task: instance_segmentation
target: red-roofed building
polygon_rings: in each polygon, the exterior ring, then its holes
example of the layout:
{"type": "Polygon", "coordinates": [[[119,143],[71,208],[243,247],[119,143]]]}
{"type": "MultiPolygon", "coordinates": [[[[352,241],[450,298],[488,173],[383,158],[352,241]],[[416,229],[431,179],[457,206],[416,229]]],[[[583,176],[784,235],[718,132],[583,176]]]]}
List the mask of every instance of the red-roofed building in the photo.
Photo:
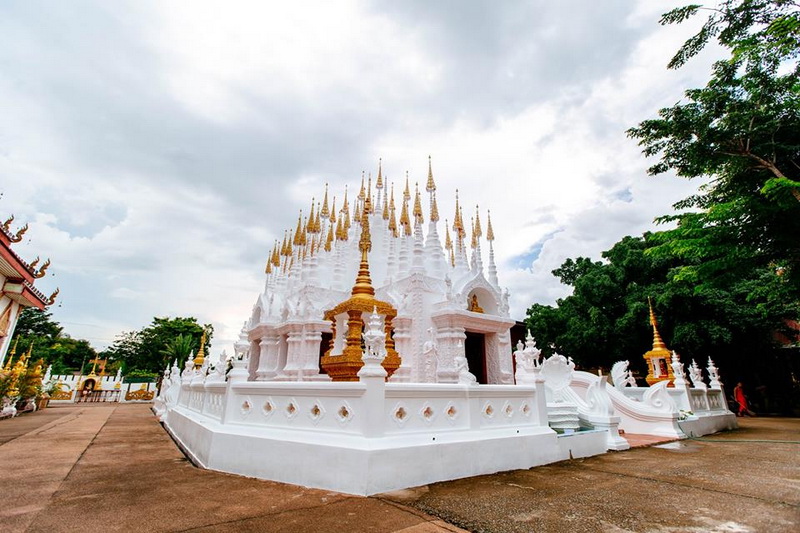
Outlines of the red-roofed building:
{"type": "Polygon", "coordinates": [[[34,286],[35,280],[44,276],[50,264],[49,259],[39,266],[39,257],[29,263],[18,256],[12,249],[13,244],[20,241],[27,230],[27,224],[15,232],[11,231],[10,226],[13,220],[13,216],[0,225],[0,365],[4,363],[19,315],[24,307],[35,307],[41,310],[52,304],[59,290],[47,297],[34,286]]]}

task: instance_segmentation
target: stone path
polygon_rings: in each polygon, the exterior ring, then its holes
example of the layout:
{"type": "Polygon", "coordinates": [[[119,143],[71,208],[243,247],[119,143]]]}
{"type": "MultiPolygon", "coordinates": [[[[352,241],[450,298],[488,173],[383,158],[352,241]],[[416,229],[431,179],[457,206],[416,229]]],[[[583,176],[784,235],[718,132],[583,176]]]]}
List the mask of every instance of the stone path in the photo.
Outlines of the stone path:
{"type": "Polygon", "coordinates": [[[3,489],[0,507],[0,530],[5,532],[130,531],[198,531],[341,532],[352,531],[422,533],[437,533],[460,530],[422,512],[389,501],[358,497],[207,471],[196,468],[186,460],[149,411],[149,405],[101,405],[50,407],[43,411],[0,422],[0,485],[3,489]]]}
{"type": "Polygon", "coordinates": [[[91,405],[49,407],[43,411],[0,422],[0,532],[120,531],[371,532],[435,533],[461,531],[447,521],[472,531],[501,532],[792,532],[800,530],[800,419],[739,419],[742,429],[702,439],[681,441],[535,468],[446,482],[370,498],[358,497],[196,469],[185,459],[145,405],[91,405]]]}
{"type": "Polygon", "coordinates": [[[742,429],[698,439],[677,441],[534,468],[441,483],[389,495],[394,500],[441,517],[468,530],[498,532],[727,532],[800,532],[800,419],[750,418],[738,420],[742,429]]]}

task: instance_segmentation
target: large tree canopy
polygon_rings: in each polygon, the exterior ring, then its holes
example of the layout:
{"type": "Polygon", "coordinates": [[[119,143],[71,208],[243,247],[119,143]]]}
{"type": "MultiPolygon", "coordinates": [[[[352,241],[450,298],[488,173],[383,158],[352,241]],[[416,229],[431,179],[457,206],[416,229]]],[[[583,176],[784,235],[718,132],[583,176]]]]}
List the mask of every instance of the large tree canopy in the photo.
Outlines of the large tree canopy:
{"type": "Polygon", "coordinates": [[[179,365],[183,364],[188,357],[199,350],[201,338],[204,330],[206,334],[205,354],[209,354],[210,342],[213,335],[213,326],[209,324],[201,326],[194,317],[156,318],[150,324],[138,331],[127,332],[120,335],[111,347],[104,353],[124,362],[126,372],[136,370],[152,372],[159,372],[177,357],[179,365]]]}
{"type": "Polygon", "coordinates": [[[617,360],[628,360],[644,377],[646,369],[642,355],[653,346],[647,299],[651,297],[659,323],[659,329],[669,348],[677,351],[686,363],[693,359],[704,366],[709,356],[717,363],[728,383],[748,377],[750,382],[757,373],[762,380],[775,382],[773,374],[777,374],[774,332],[785,328],[784,318],[797,316],[797,298],[790,286],[771,268],[753,269],[745,276],[726,287],[696,284],[677,277],[675,267],[684,264],[684,259],[648,253],[660,240],[660,234],[646,234],[642,237],[625,237],[602,255],[605,261],[593,261],[586,258],[569,259],[552,273],[573,289],[573,294],[558,301],[555,307],[535,304],[529,309],[526,321],[539,345],[547,355],[554,349],[573,358],[583,368],[610,367],[617,360]]]}
{"type": "Polygon", "coordinates": [[[80,370],[83,365],[97,355],[94,349],[87,340],[75,339],[64,333],[60,324],[52,319],[51,313],[31,307],[24,309],[20,315],[15,329],[12,341],[18,355],[32,347],[32,360],[43,359],[47,365],[52,365],[53,374],[61,374],[80,370]]]}
{"type": "Polygon", "coordinates": [[[677,221],[677,228],[662,234],[652,253],[681,258],[687,263],[677,275],[697,283],[715,281],[726,284],[753,268],[769,266],[782,273],[789,282],[800,288],[800,116],[800,9],[795,1],[727,0],[710,10],[695,4],[664,14],[662,23],[676,23],[698,13],[711,13],[700,32],[684,44],[670,63],[670,67],[680,67],[710,40],[715,39],[730,52],[729,57],[715,64],[706,87],[687,90],[683,101],[659,111],[658,118],[647,120],[627,132],[639,141],[645,154],[660,158],[649,170],[652,175],[671,170],[684,177],[710,177],[711,181],[695,195],[675,205],[680,213],[663,217],[662,222],[677,221]]]}

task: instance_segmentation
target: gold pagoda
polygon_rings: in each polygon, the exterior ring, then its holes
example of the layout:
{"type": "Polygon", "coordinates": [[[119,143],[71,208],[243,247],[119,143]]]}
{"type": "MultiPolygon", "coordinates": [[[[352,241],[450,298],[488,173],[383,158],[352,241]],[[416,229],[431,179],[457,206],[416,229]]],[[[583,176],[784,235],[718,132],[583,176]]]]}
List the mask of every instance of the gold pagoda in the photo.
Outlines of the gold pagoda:
{"type": "Polygon", "coordinates": [[[671,364],[671,352],[663,341],[657,328],[657,320],[653,308],[651,298],[648,299],[650,323],[653,328],[653,348],[643,355],[647,363],[648,367],[648,375],[645,377],[647,384],[651,386],[661,381],[669,380],[669,386],[672,386],[674,376],[671,364]]]}

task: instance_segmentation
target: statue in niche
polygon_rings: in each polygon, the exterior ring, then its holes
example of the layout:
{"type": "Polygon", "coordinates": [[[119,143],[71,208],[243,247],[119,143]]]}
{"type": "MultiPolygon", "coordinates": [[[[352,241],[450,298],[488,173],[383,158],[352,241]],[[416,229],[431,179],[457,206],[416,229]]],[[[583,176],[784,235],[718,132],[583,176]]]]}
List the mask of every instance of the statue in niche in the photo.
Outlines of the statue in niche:
{"type": "Polygon", "coordinates": [[[468,302],[468,310],[472,312],[480,313],[484,313],[483,307],[480,307],[476,294],[473,294],[471,298],[468,302]]]}
{"type": "Polygon", "coordinates": [[[427,329],[428,338],[423,345],[422,353],[423,353],[424,374],[427,382],[435,382],[438,365],[438,346],[435,339],[435,329],[432,327],[427,329]]]}
{"type": "Polygon", "coordinates": [[[463,343],[459,339],[457,346],[457,354],[454,359],[455,368],[458,373],[458,383],[462,384],[477,385],[477,378],[469,371],[467,358],[464,354],[464,350],[463,343]]]}

